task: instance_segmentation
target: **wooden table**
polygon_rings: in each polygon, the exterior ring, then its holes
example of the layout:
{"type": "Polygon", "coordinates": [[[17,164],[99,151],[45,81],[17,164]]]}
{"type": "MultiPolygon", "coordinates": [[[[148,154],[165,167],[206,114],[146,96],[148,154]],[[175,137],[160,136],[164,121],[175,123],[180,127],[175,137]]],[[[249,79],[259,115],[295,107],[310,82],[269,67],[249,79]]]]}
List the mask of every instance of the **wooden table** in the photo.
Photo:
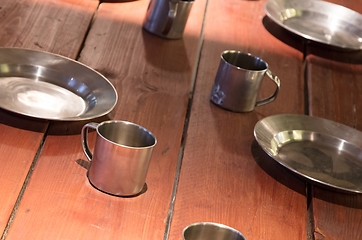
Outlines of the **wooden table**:
{"type": "MultiPolygon", "coordinates": [[[[118,91],[119,99],[115,109],[107,116],[91,121],[100,122],[106,119],[120,119],[134,122],[147,128],[157,136],[158,143],[153,153],[147,179],[147,191],[137,197],[125,198],[104,194],[91,186],[86,176],[88,163],[80,145],[80,129],[86,122],[66,122],[39,120],[0,110],[0,193],[0,228],[4,239],[182,239],[182,229],[194,222],[216,222],[228,225],[242,232],[248,240],[280,239],[362,239],[362,195],[342,193],[315,186],[287,170],[265,154],[254,140],[253,129],[258,120],[271,115],[285,113],[307,114],[325,118],[362,130],[362,55],[360,51],[344,52],[307,41],[283,29],[266,17],[263,8],[265,1],[215,0],[195,0],[182,40],[168,40],[157,37],[142,30],[142,24],[149,0],[131,1],[51,0],[0,0],[0,46],[25,48],[56,53],[79,61],[97,70],[109,79],[118,91]],[[228,48],[253,53],[268,62],[270,69],[281,78],[281,91],[276,101],[246,114],[233,113],[221,109],[210,103],[209,95],[220,59],[220,53],[228,48]]],[[[358,0],[332,0],[337,3],[362,13],[362,6],[358,0]]],[[[268,96],[274,89],[271,81],[264,81],[260,97],[268,96]]],[[[94,143],[95,134],[91,132],[90,139],[94,143]]]]}

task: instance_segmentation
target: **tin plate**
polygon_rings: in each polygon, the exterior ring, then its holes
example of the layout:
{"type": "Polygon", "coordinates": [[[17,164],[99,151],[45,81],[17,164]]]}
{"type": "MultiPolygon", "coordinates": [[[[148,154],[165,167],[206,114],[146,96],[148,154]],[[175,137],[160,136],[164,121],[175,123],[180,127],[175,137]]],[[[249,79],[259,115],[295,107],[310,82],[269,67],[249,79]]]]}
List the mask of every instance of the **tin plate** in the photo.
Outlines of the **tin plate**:
{"type": "Polygon", "coordinates": [[[352,10],[342,6],[325,1],[311,0],[268,0],[264,6],[264,10],[271,19],[284,28],[304,38],[343,49],[358,50],[362,49],[362,15],[352,10]]]}
{"type": "Polygon", "coordinates": [[[254,136],[259,144],[267,154],[282,165],[296,173],[314,182],[337,189],[344,191],[356,193],[362,193],[362,132],[350,127],[328,120],[320,118],[303,115],[291,114],[284,114],[282,115],[276,115],[265,118],[259,121],[254,128],[254,136]]]}
{"type": "Polygon", "coordinates": [[[7,110],[20,114],[32,117],[43,119],[65,121],[74,121],[90,119],[102,116],[110,112],[114,107],[117,101],[117,94],[115,89],[109,81],[102,75],[88,67],[76,61],[57,55],[49,53],[31,50],[15,48],[0,48],[0,107],[7,110]]]}

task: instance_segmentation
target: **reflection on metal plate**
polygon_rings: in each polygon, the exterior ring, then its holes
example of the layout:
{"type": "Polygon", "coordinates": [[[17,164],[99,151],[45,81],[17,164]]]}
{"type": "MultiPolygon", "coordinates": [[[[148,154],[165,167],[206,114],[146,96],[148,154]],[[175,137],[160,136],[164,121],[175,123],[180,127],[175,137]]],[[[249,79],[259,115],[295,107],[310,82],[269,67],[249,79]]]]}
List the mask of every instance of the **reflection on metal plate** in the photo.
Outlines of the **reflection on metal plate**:
{"type": "Polygon", "coordinates": [[[267,117],[259,121],[256,125],[254,131],[255,138],[259,144],[271,157],[284,166],[298,174],[311,180],[318,183],[341,190],[358,193],[362,193],[362,132],[344,125],[335,122],[320,118],[303,115],[291,114],[284,114],[267,117]]]}
{"type": "Polygon", "coordinates": [[[337,47],[346,49],[357,50],[362,49],[362,15],[352,10],[339,5],[324,1],[312,0],[269,0],[264,4],[264,9],[268,17],[284,28],[307,39],[337,47]]]}
{"type": "Polygon", "coordinates": [[[84,120],[99,117],[108,113],[113,109],[117,101],[117,95],[116,91],[110,82],[100,74],[88,67],[80,63],[61,56],[48,53],[24,49],[12,48],[0,48],[0,107],[24,115],[43,119],[67,121],[84,120]]]}

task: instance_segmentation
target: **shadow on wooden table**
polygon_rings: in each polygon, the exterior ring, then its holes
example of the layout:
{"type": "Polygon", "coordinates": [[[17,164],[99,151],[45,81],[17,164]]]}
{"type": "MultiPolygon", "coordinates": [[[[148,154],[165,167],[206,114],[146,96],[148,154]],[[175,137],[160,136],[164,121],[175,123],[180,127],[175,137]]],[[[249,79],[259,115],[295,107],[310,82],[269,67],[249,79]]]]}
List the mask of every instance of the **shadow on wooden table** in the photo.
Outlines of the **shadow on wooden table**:
{"type": "Polygon", "coordinates": [[[81,130],[84,125],[90,122],[94,122],[98,123],[112,119],[112,112],[106,115],[97,118],[79,121],[62,121],[48,120],[27,116],[16,113],[2,109],[0,109],[0,124],[3,124],[12,127],[29,131],[36,132],[41,132],[45,133],[48,126],[50,123],[50,127],[48,133],[50,135],[76,135],[81,133],[81,130]]]}
{"type": "Polygon", "coordinates": [[[183,38],[179,39],[168,39],[159,37],[150,33],[145,30],[142,30],[142,35],[144,44],[145,54],[146,59],[152,66],[169,71],[178,73],[179,72],[190,72],[192,67],[190,62],[188,58],[184,40],[183,38]],[[167,61],[168,58],[171,61],[167,61]]]}
{"type": "Polygon", "coordinates": [[[313,197],[333,204],[344,206],[349,208],[358,209],[362,209],[362,194],[360,193],[351,193],[339,191],[335,189],[330,188],[321,186],[320,185],[317,185],[313,186],[313,197]]]}
{"type": "Polygon", "coordinates": [[[254,158],[257,164],[269,175],[277,181],[290,189],[299,193],[302,195],[306,196],[306,188],[305,181],[301,177],[287,169],[283,166],[270,157],[259,145],[255,139],[251,146],[251,151],[254,158]]]}
{"type": "Polygon", "coordinates": [[[280,26],[272,20],[269,17],[265,16],[262,21],[263,24],[267,31],[275,37],[286,44],[298,50],[303,53],[304,49],[305,39],[287,30],[280,26]]]}
{"type": "Polygon", "coordinates": [[[14,113],[6,110],[0,109],[0,124],[3,124],[12,127],[29,131],[36,132],[45,132],[50,123],[50,128],[48,132],[49,135],[76,135],[81,133],[81,130],[84,125],[90,122],[94,122],[98,123],[112,119],[109,115],[107,115],[97,118],[79,121],[53,121],[35,118],[33,117],[24,116],[20,114],[14,113]]]}
{"type": "Polygon", "coordinates": [[[52,121],[51,124],[48,134],[51,135],[76,135],[81,133],[81,130],[84,125],[91,122],[100,123],[104,121],[110,120],[112,119],[108,116],[110,115],[107,115],[97,118],[79,121],[52,121]]]}
{"type": "Polygon", "coordinates": [[[16,128],[35,132],[45,132],[46,129],[48,125],[49,121],[45,120],[38,119],[21,115],[16,113],[11,112],[6,110],[0,109],[0,124],[2,124],[16,128]]]}

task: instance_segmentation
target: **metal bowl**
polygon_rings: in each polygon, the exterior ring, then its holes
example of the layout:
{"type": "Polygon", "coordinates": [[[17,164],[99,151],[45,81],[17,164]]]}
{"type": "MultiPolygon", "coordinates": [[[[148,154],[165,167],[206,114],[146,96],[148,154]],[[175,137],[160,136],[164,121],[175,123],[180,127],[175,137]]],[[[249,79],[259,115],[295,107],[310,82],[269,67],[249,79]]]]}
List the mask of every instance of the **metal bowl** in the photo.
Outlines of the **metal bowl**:
{"type": "Polygon", "coordinates": [[[355,129],[326,119],[303,115],[293,114],[285,114],[281,115],[276,115],[265,118],[259,121],[254,128],[254,134],[257,141],[264,151],[275,160],[292,171],[314,182],[330,187],[344,191],[356,193],[362,193],[362,132],[355,129]]]}
{"type": "Polygon", "coordinates": [[[111,83],[102,75],[81,63],[65,57],[45,52],[15,48],[0,48],[0,107],[7,110],[20,114],[32,117],[51,120],[68,121],[84,120],[102,116],[110,112],[114,107],[117,101],[117,94],[115,89],[111,83]]]}
{"type": "Polygon", "coordinates": [[[310,40],[344,49],[358,50],[362,49],[362,15],[352,10],[342,6],[325,1],[311,0],[269,0],[264,4],[264,9],[268,17],[284,28],[298,35],[310,40]]]}

